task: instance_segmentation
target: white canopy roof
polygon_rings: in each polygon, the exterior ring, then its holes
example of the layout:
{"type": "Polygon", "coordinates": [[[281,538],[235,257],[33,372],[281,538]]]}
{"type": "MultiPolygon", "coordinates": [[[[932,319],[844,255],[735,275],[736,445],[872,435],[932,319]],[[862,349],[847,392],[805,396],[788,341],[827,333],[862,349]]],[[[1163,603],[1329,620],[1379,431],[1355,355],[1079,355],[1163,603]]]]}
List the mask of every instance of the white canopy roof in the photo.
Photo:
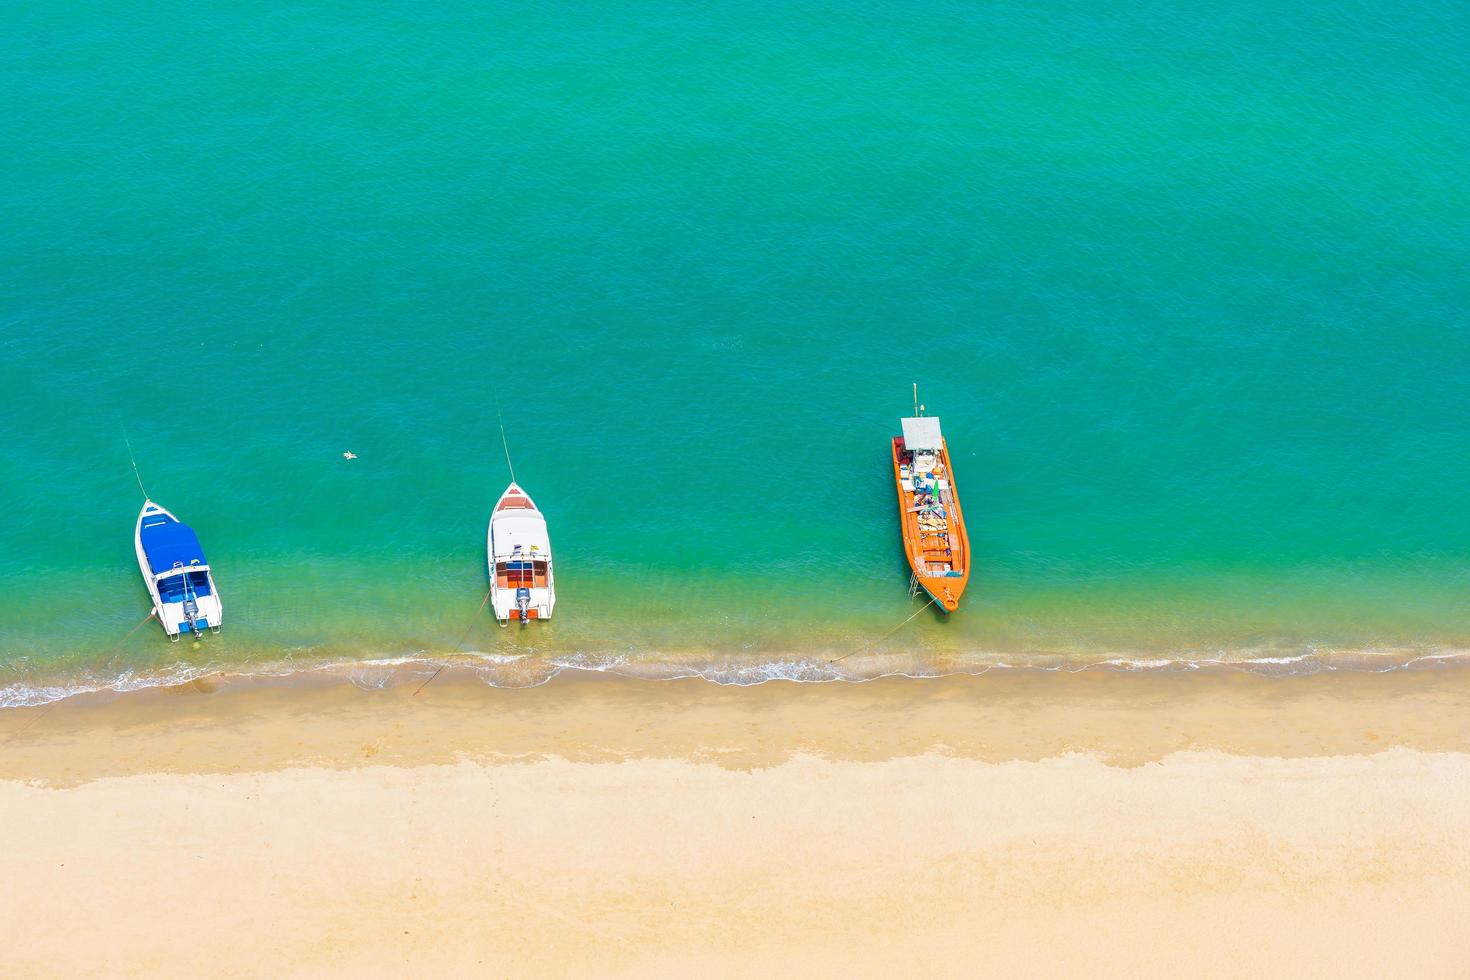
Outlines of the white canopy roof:
{"type": "Polygon", "coordinates": [[[510,516],[505,512],[497,512],[492,524],[494,559],[501,560],[513,557],[517,545],[521,547],[520,557],[530,557],[532,547],[536,549],[535,554],[538,559],[551,559],[546,521],[539,516],[521,515],[510,516]]]}
{"type": "Polygon", "coordinates": [[[940,451],[943,446],[939,417],[925,416],[901,418],[904,446],[909,451],[940,451]]]}

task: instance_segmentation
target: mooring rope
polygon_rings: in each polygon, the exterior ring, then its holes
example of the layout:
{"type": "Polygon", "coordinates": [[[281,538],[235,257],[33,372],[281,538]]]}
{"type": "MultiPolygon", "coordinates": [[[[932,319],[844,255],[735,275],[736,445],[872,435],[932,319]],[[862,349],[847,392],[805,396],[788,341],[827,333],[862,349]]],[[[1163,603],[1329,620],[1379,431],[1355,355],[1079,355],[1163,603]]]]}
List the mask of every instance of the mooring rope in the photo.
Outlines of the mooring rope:
{"type": "MultiPolygon", "coordinates": [[[[27,724],[7,738],[5,744],[9,744],[22,735],[48,714],[55,706],[65,699],[63,697],[51,702],[41,711],[34,716],[27,724]]],[[[150,620],[155,616],[154,610],[150,612],[122,638],[118,641],[104,653],[103,657],[109,657],[150,620]]]]}
{"type": "Polygon", "coordinates": [[[497,396],[496,400],[497,416],[504,451],[508,469],[512,484],[516,482],[504,424],[497,396]]]}
{"type": "MultiPolygon", "coordinates": [[[[473,630],[480,613],[488,602],[494,589],[493,585],[486,593],[475,613],[474,617],[458,642],[448,656],[458,653],[473,630]]],[[[414,691],[411,697],[415,697],[449,665],[447,659],[414,691]]]]}
{"type": "Polygon", "coordinates": [[[141,492],[146,500],[151,499],[143,485],[128,435],[124,430],[124,439],[126,444],[131,465],[141,492]]]}
{"type": "MultiPolygon", "coordinates": [[[[497,415],[497,419],[507,466],[512,483],[516,482],[507,436],[497,392],[493,392],[497,415]]],[[[491,589],[487,591],[467,629],[449,656],[459,652],[478,620],[479,615],[489,600],[494,588],[493,583],[491,589]]],[[[411,697],[415,697],[449,665],[447,660],[437,668],[433,674],[415,689],[411,697]]]]}
{"type": "Polygon", "coordinates": [[[833,664],[864,652],[895,633],[939,600],[931,596],[928,602],[897,625],[881,636],[871,641],[860,648],[847,654],[829,660],[828,665],[833,664]]]}

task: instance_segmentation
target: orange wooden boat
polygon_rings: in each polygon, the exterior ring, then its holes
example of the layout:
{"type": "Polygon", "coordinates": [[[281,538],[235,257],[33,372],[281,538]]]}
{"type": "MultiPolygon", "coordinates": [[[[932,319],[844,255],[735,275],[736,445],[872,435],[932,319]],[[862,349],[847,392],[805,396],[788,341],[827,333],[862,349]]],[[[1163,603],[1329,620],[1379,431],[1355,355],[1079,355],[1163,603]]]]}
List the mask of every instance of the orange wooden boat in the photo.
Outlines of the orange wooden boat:
{"type": "Polygon", "coordinates": [[[970,575],[970,550],[951,462],[937,417],[920,415],[901,419],[903,434],[892,439],[892,457],[905,550],[913,574],[912,588],[915,595],[921,588],[947,613],[956,610],[970,575]]]}

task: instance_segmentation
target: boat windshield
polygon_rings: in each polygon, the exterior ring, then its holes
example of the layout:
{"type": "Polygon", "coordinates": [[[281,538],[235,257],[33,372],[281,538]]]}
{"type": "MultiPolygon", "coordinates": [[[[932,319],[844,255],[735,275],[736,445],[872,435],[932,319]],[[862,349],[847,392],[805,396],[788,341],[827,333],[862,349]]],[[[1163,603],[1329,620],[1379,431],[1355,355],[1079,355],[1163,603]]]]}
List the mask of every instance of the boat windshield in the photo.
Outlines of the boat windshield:
{"type": "Polygon", "coordinates": [[[187,589],[197,596],[206,596],[212,594],[207,573],[202,571],[192,571],[183,574],[173,575],[162,580],[158,583],[161,602],[169,603],[185,601],[187,579],[187,589]]]}

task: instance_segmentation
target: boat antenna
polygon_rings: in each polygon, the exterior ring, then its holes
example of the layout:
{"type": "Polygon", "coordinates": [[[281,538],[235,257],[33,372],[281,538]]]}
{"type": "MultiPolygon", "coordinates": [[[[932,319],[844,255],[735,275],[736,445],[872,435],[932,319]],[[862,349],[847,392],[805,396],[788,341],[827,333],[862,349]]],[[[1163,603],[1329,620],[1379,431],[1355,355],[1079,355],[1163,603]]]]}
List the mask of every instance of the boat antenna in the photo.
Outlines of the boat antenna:
{"type": "Polygon", "coordinates": [[[914,413],[917,417],[919,413],[919,407],[917,395],[917,383],[913,382],[913,393],[914,413]]]}
{"type": "Polygon", "coordinates": [[[512,483],[516,482],[511,456],[509,452],[507,438],[500,407],[497,398],[496,401],[497,415],[503,447],[512,483]]]}
{"type": "Polygon", "coordinates": [[[139,488],[146,500],[151,499],[143,485],[130,442],[125,430],[124,432],[124,438],[127,448],[130,462],[139,488]]]}

